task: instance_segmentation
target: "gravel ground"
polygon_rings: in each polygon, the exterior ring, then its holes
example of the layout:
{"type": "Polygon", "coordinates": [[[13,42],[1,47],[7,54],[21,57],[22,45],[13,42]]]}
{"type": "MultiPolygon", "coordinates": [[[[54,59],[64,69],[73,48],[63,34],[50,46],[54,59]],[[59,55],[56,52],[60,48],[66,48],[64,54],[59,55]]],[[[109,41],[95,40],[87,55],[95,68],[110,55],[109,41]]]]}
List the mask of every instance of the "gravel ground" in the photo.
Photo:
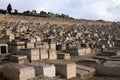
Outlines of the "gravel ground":
{"type": "MultiPolygon", "coordinates": [[[[90,79],[85,79],[88,80],[120,80],[120,77],[110,77],[100,76],[96,76],[90,79]]],[[[78,77],[74,78],[68,80],[80,80],[80,78],[78,77]]]]}

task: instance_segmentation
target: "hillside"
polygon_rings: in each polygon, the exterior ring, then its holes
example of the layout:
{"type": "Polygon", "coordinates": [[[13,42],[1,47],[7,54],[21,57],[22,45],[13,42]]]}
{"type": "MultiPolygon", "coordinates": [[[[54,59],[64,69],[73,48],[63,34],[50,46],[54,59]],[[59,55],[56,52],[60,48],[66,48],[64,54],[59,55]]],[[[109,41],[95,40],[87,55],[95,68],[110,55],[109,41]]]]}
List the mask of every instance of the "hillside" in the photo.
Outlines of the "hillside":
{"type": "Polygon", "coordinates": [[[63,24],[70,25],[76,24],[79,25],[95,25],[93,24],[98,25],[107,25],[113,23],[111,22],[97,21],[88,20],[78,19],[63,18],[55,17],[36,17],[32,16],[34,17],[30,16],[26,16],[14,15],[4,14],[0,14],[0,20],[9,21],[11,22],[14,21],[12,22],[16,21],[14,22],[19,21],[32,21],[38,23],[40,22],[42,24],[46,23],[53,24],[58,24],[65,25],[63,24]]]}

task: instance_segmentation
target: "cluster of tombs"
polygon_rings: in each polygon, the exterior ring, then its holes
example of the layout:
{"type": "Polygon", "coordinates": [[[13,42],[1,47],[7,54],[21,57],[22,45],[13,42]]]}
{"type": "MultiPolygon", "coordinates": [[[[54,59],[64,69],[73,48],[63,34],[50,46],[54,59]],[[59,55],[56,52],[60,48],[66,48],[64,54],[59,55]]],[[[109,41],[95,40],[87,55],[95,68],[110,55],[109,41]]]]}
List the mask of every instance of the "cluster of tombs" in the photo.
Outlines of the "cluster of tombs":
{"type": "Polygon", "coordinates": [[[76,65],[75,63],[65,62],[54,62],[42,63],[34,62],[36,63],[31,63],[23,65],[12,63],[4,66],[2,70],[3,73],[2,73],[5,79],[14,80],[44,80],[42,79],[47,80],[63,80],[75,78],[77,76],[79,76],[81,80],[82,79],[88,79],[93,77],[95,73],[96,70],[93,68],[81,65],[76,65]],[[59,77],[56,77],[57,76],[59,77]]]}
{"type": "Polygon", "coordinates": [[[0,57],[3,56],[0,60],[0,61],[5,59],[9,60],[14,63],[5,65],[2,69],[2,73],[5,78],[12,80],[44,80],[42,79],[49,80],[61,80],[61,76],[64,80],[69,79],[79,76],[81,80],[82,79],[88,79],[94,77],[95,74],[111,76],[120,76],[120,70],[119,72],[120,66],[120,41],[119,37],[120,37],[118,34],[120,34],[119,27],[120,23],[114,23],[94,24],[81,24],[77,25],[77,24],[68,25],[62,24],[64,25],[57,24],[43,23],[31,21],[5,21],[1,20],[0,23],[1,28],[0,29],[0,39],[6,42],[7,43],[1,44],[0,45],[0,57]],[[93,56],[95,52],[96,53],[98,54],[92,58],[84,58],[83,61],[88,63],[89,62],[96,63],[95,67],[91,66],[86,66],[80,65],[70,61],[71,57],[74,56],[93,56]],[[60,77],[56,77],[56,76],[60,76],[60,77]]]}
{"type": "Polygon", "coordinates": [[[11,56],[11,60],[16,61],[20,60],[21,62],[18,65],[17,63],[19,62],[7,64],[2,68],[2,72],[3,76],[7,79],[14,80],[44,80],[42,79],[49,80],[63,80],[70,79],[74,80],[74,79],[76,76],[79,77],[80,80],[84,80],[92,78],[97,74],[98,75],[104,76],[108,76],[119,77],[120,75],[120,70],[119,72],[120,66],[120,48],[113,48],[102,52],[102,53],[95,56],[91,58],[85,58],[82,60],[80,60],[88,63],[86,64],[97,64],[94,66],[89,66],[89,67],[84,65],[84,66],[78,63],[76,63],[68,61],[62,61],[56,60],[52,61],[40,62],[33,62],[29,63],[24,61],[22,62],[21,60],[24,59],[22,60],[26,59],[26,56],[19,56],[19,60],[18,57],[18,55],[13,55],[11,56]]]}
{"type": "MultiPolygon", "coordinates": [[[[120,56],[115,54],[113,55],[115,56],[110,56],[111,54],[111,52],[108,52],[109,56],[107,54],[106,56],[100,55],[95,56],[92,58],[86,58],[82,61],[87,61],[88,64],[90,61],[90,64],[94,63],[98,64],[94,67],[90,67],[77,64],[73,62],[65,61],[49,61],[44,63],[40,62],[25,63],[19,64],[13,63],[5,65],[2,69],[2,74],[5,79],[14,80],[65,80],[70,79],[74,80],[74,79],[76,76],[79,77],[80,80],[84,80],[92,78],[97,74],[98,75],[106,76],[110,76],[119,77],[120,75],[120,70],[119,72],[120,66],[120,56]]],[[[118,52],[117,53],[118,55],[118,52]]]]}
{"type": "Polygon", "coordinates": [[[11,42],[7,44],[0,44],[0,54],[3,55],[11,55],[11,58],[13,58],[12,62],[13,61],[17,61],[15,60],[20,61],[16,59],[23,59],[21,58],[25,59],[24,58],[28,59],[29,62],[31,62],[43,60],[49,60],[47,59],[52,60],[61,59],[70,60],[71,56],[70,57],[70,53],[63,52],[59,51],[56,50],[56,44],[54,42],[49,44],[45,42],[26,42],[26,43],[21,41],[19,42],[11,42]]]}
{"type": "MultiPolygon", "coordinates": [[[[120,37],[118,34],[120,33],[119,28],[120,23],[110,23],[108,22],[100,24],[80,24],[74,24],[70,25],[64,24],[63,25],[57,24],[46,23],[31,21],[0,21],[0,22],[2,26],[0,32],[1,33],[0,37],[3,38],[3,39],[11,42],[13,40],[19,40],[25,42],[41,42],[41,41],[50,43],[53,42],[57,42],[55,43],[59,46],[58,47],[62,46],[66,46],[67,50],[82,48],[90,48],[95,50],[101,51],[114,46],[120,46],[120,41],[119,37],[120,37]]],[[[63,48],[57,48],[59,51],[59,49],[63,49],[64,50],[63,48]]]]}
{"type": "Polygon", "coordinates": [[[116,47],[112,48],[110,48],[106,50],[103,51],[95,56],[91,58],[85,58],[80,62],[82,63],[86,63],[87,61],[87,64],[91,64],[87,66],[94,66],[94,67],[96,70],[96,74],[102,76],[118,77],[120,76],[120,70],[119,72],[120,66],[120,48],[116,47]]]}

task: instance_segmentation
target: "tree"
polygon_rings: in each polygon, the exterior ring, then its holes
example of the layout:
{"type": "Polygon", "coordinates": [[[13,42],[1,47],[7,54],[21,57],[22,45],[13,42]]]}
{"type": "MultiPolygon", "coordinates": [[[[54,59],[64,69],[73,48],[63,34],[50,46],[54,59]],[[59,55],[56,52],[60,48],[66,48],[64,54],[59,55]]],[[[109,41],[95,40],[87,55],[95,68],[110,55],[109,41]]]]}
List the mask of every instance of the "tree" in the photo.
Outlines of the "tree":
{"type": "Polygon", "coordinates": [[[28,10],[23,12],[25,14],[30,14],[30,11],[28,10]]]}
{"type": "Polygon", "coordinates": [[[5,14],[6,14],[6,10],[0,9],[0,13],[5,14]]]}
{"type": "Polygon", "coordinates": [[[36,14],[38,12],[36,10],[32,10],[32,14],[36,14]]]}
{"type": "Polygon", "coordinates": [[[18,10],[16,9],[14,9],[14,13],[17,14],[18,12],[18,10]]]}
{"type": "Polygon", "coordinates": [[[40,12],[40,16],[45,17],[49,16],[48,15],[46,12],[42,11],[40,12]]]}
{"type": "Polygon", "coordinates": [[[9,3],[7,7],[7,10],[9,14],[11,14],[12,8],[11,4],[9,3]]]}

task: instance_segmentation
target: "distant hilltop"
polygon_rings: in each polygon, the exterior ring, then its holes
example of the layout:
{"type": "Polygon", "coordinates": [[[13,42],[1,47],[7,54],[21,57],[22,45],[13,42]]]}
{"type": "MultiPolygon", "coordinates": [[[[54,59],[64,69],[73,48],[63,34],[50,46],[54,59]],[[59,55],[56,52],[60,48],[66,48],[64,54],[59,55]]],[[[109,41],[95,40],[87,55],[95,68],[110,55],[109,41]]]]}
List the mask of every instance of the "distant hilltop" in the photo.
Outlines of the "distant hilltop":
{"type": "Polygon", "coordinates": [[[13,10],[12,6],[10,5],[12,4],[8,4],[7,8],[6,10],[2,9],[0,9],[0,20],[10,21],[11,22],[16,21],[14,22],[18,21],[16,22],[23,21],[28,21],[37,22],[41,24],[45,24],[47,23],[51,24],[55,24],[59,25],[57,24],[64,25],[73,25],[71,26],[79,25],[83,25],[85,26],[92,25],[90,26],[95,25],[105,25],[118,24],[117,22],[113,22],[101,20],[91,20],[79,19],[73,18],[68,15],[61,13],[63,14],[58,14],[50,12],[40,11],[39,13],[35,10],[30,11],[30,10],[25,11],[21,12],[20,12],[16,9],[13,10]]]}
{"type": "Polygon", "coordinates": [[[22,11],[24,12],[20,12],[15,8],[16,7],[12,8],[12,5],[9,3],[7,7],[5,8],[7,9],[0,9],[0,13],[3,14],[8,14],[13,16],[14,15],[20,16],[18,15],[23,16],[29,16],[29,18],[32,17],[38,17],[42,18],[46,19],[44,18],[55,19],[61,19],[61,17],[64,22],[63,18],[64,19],[68,21],[72,20],[76,22],[83,21],[87,22],[91,22],[104,23],[109,22],[110,21],[105,21],[101,19],[97,20],[91,20],[81,19],[70,17],[70,16],[63,13],[58,14],[58,13],[49,12],[43,11],[38,11],[34,10],[34,9],[30,11],[31,10],[22,11]]]}
{"type": "MultiPolygon", "coordinates": [[[[28,16],[41,17],[55,17],[66,18],[75,19],[71,17],[69,17],[68,15],[61,13],[63,14],[55,14],[51,12],[40,11],[40,13],[36,13],[38,12],[35,10],[29,11],[29,10],[22,12],[17,12],[19,11],[15,9],[13,13],[12,11],[10,14],[15,15],[21,15],[28,16]]],[[[0,9],[0,13],[3,14],[10,13],[6,10],[0,9]]]]}
{"type": "MultiPolygon", "coordinates": [[[[15,16],[20,16],[18,17],[22,16],[26,16],[24,17],[28,16],[29,18],[32,17],[46,18],[50,18],[48,19],[52,18],[50,19],[56,19],[54,18],[58,19],[62,18],[60,19],[73,20],[79,22],[79,21],[92,22],[90,21],[95,22],[101,22],[99,23],[103,22],[101,23],[108,22],[110,21],[106,21],[99,19],[101,20],[90,20],[82,19],[78,19],[71,17],[68,15],[61,13],[63,14],[57,14],[50,12],[40,11],[40,13],[36,13],[38,12],[35,10],[29,11],[29,10],[22,12],[17,12],[19,11],[15,9],[14,12],[11,12],[10,15],[15,16]]],[[[6,10],[0,9],[0,14],[8,14],[10,13],[6,10]]]]}
{"type": "MultiPolygon", "coordinates": [[[[10,14],[6,13],[5,14],[1,12],[1,9],[0,11],[0,21],[3,20],[3,21],[12,22],[27,21],[32,22],[30,21],[35,22],[37,22],[43,24],[50,23],[48,24],[53,24],[68,25],[106,25],[115,24],[119,24],[119,22],[112,22],[100,20],[90,20],[80,19],[76,19],[68,17],[52,16],[53,15],[49,16],[51,15],[44,17],[46,16],[38,16],[38,14],[36,14],[30,13],[32,14],[28,13],[30,14],[26,13],[17,13],[17,14],[13,12],[13,13],[10,14]]],[[[48,15],[48,13],[45,14],[48,15]]],[[[39,15],[41,15],[40,13],[39,15]]]]}

